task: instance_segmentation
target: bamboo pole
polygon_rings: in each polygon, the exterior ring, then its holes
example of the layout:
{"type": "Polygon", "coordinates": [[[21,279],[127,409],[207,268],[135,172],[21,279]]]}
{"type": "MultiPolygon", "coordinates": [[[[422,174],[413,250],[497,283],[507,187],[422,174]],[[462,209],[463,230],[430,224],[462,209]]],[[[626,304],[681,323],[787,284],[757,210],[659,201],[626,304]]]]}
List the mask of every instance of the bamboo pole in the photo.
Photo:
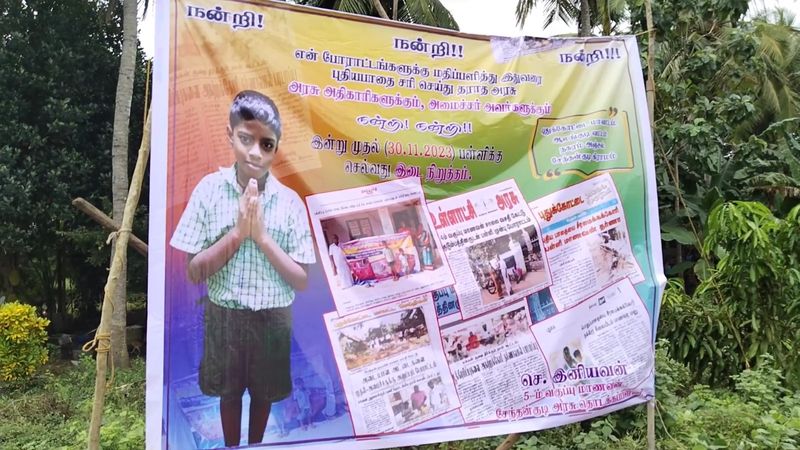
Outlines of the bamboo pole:
{"type": "Polygon", "coordinates": [[[88,441],[88,450],[99,450],[100,432],[106,389],[113,381],[114,374],[113,357],[111,361],[111,377],[106,381],[109,362],[108,353],[111,348],[111,334],[109,330],[112,312],[112,299],[117,288],[120,270],[127,256],[127,248],[136,207],[137,207],[143,182],[146,163],[149,157],[151,121],[149,113],[143,131],[142,141],[138,153],[137,161],[131,182],[120,227],[115,244],[114,255],[105,287],[104,297],[101,312],[101,320],[93,340],[84,347],[85,352],[95,349],[97,353],[96,364],[96,377],[88,441]]]}
{"type": "Polygon", "coordinates": [[[509,434],[506,438],[501,444],[496,447],[496,450],[510,450],[519,440],[521,436],[519,433],[512,433],[514,434],[509,434]]]}
{"type": "Polygon", "coordinates": [[[652,399],[647,401],[647,446],[648,450],[656,450],[655,423],[655,401],[656,400],[652,399]]]}
{"type": "MultiPolygon", "coordinates": [[[[72,205],[89,216],[92,219],[110,232],[118,232],[119,229],[112,219],[85,199],[79,197],[72,200],[72,205]]],[[[131,247],[143,256],[147,257],[148,247],[146,243],[136,236],[131,234],[129,243],[131,247]]]]}
{"type": "MultiPolygon", "coordinates": [[[[654,27],[651,0],[644,0],[648,40],[647,72],[646,91],[646,96],[650,123],[651,133],[654,133],[654,117],[655,95],[654,67],[655,63],[655,31],[654,27]]],[[[656,450],[655,419],[655,399],[651,399],[646,403],[647,419],[647,450],[656,450]]]]}
{"type": "Polygon", "coordinates": [[[646,95],[650,120],[651,130],[654,126],[655,85],[654,78],[655,50],[655,41],[656,37],[654,28],[651,1],[649,0],[644,0],[648,39],[648,66],[647,70],[648,74],[646,84],[646,95]]]}

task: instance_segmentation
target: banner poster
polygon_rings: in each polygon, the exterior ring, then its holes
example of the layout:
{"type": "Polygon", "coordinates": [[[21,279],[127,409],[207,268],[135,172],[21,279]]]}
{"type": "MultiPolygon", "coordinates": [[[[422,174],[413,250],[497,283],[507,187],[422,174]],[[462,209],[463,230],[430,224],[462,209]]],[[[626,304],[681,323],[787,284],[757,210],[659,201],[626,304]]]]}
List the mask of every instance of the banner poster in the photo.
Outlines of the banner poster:
{"type": "Polygon", "coordinates": [[[248,447],[298,449],[368,449],[397,447],[537,430],[570,424],[644,402],[654,396],[654,335],[664,285],[651,139],[638,48],[634,37],[540,39],[479,36],[275,2],[220,0],[175,0],[156,3],[157,52],[154,85],[150,202],[147,400],[147,449],[248,447]]]}

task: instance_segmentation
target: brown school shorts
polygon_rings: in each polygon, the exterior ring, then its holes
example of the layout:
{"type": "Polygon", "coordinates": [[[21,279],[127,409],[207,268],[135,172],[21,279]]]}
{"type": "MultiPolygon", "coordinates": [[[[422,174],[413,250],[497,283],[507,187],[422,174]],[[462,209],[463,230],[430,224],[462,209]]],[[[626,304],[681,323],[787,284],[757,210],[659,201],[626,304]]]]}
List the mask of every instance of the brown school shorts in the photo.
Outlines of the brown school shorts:
{"type": "Polygon", "coordinates": [[[291,330],[291,307],[277,308],[255,311],[230,309],[216,305],[206,299],[205,304],[204,331],[204,348],[199,373],[199,385],[203,394],[210,396],[241,396],[247,388],[251,397],[274,402],[287,398],[293,389],[290,370],[291,330]]]}

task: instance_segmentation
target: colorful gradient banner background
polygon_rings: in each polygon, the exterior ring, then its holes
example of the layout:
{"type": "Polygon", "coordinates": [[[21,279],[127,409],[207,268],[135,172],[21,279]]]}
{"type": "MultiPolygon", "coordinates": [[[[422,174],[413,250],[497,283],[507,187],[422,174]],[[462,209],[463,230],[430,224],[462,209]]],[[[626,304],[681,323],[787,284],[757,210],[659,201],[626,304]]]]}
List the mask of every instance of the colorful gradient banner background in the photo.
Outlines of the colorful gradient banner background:
{"type": "MultiPolygon", "coordinates": [[[[284,129],[273,173],[302,196],[384,182],[379,176],[344,173],[347,161],[389,165],[392,180],[398,174],[397,165],[418,167],[427,200],[436,200],[513,178],[528,202],[583,180],[601,170],[610,172],[621,196],[634,253],[646,279],[635,286],[655,324],[663,281],[655,196],[653,161],[638,51],[634,38],[531,40],[491,40],[487,37],[448,33],[273,3],[264,5],[241,1],[176,0],[157,4],[157,44],[151,197],[150,316],[148,335],[148,448],[192,448],[200,442],[188,426],[186,413],[203,400],[187,394],[202,353],[202,307],[197,302],[205,290],[186,281],[186,255],[167,246],[194,186],[203,176],[235,161],[225,133],[231,99],[242,89],[255,89],[272,97],[279,106],[284,129]],[[500,78],[507,73],[540,75],[542,84],[503,82],[493,84],[450,80],[451,84],[514,87],[513,95],[441,94],[420,89],[418,76],[415,89],[333,81],[331,71],[345,68],[322,60],[324,52],[438,69],[494,73],[500,78]],[[607,147],[618,154],[617,162],[558,166],[548,163],[559,149],[536,129],[579,122],[584,118],[625,118],[625,124],[608,132],[607,147]],[[326,86],[418,98],[424,110],[333,100],[322,96],[291,94],[289,86],[295,80],[324,90],[326,86]],[[250,11],[264,16],[260,27],[233,29],[233,24],[187,17],[189,7],[238,13],[250,11]],[[464,58],[435,58],[423,53],[393,49],[396,38],[455,45],[464,58]],[[502,150],[502,162],[493,162],[424,157],[425,148],[448,155],[461,148],[502,150]],[[472,132],[448,138],[417,130],[417,122],[472,123],[472,132]],[[357,123],[360,116],[408,121],[409,129],[391,133],[357,123]],[[466,169],[472,179],[456,182],[438,182],[428,177],[429,167],[466,169]],[[430,111],[429,101],[481,101],[482,111],[430,111]],[[487,113],[485,103],[537,105],[544,114],[487,113]],[[314,138],[323,141],[329,137],[348,141],[346,154],[314,147],[314,138]],[[354,156],[349,148],[352,141],[377,142],[378,153],[354,156]],[[318,54],[315,62],[296,57],[313,49],[318,54]]],[[[296,296],[294,308],[293,374],[330,380],[337,407],[345,408],[341,385],[321,315],[335,309],[320,263],[310,267],[310,287],[296,296]]],[[[445,440],[447,435],[461,438],[537,429],[580,420],[592,415],[495,423],[457,431],[438,419],[381,442],[353,442],[353,431],[345,413],[332,436],[304,440],[330,449],[337,441],[350,448],[369,448],[445,440]]],[[[404,78],[396,74],[351,68],[358,71],[404,78]]],[[[294,449],[301,441],[281,441],[294,449]]]]}

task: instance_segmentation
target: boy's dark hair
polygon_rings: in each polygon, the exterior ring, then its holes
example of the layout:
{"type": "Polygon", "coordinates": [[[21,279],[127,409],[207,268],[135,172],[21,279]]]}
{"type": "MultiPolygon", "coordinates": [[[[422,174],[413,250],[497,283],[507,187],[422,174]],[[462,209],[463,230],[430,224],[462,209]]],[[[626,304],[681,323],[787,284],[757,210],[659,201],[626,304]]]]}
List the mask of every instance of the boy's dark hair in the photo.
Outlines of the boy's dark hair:
{"type": "Polygon", "coordinates": [[[265,95],[259,92],[251,90],[245,90],[238,93],[233,100],[230,110],[229,121],[232,129],[244,121],[256,120],[272,128],[274,131],[279,142],[281,135],[281,122],[278,109],[274,101],[265,95]]]}

